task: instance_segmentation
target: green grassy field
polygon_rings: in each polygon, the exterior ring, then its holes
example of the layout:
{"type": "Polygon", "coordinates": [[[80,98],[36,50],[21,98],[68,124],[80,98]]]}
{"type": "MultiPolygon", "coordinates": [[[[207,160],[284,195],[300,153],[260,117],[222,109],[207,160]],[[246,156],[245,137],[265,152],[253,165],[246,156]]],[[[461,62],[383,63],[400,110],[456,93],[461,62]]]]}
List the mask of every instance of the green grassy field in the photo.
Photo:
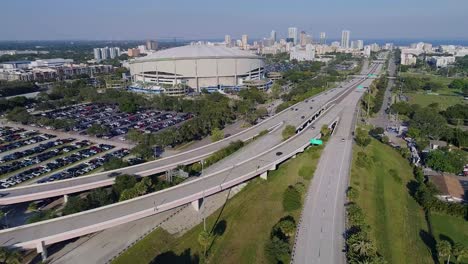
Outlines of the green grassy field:
{"type": "MultiPolygon", "coordinates": [[[[461,218],[439,213],[431,213],[431,220],[433,231],[434,237],[437,241],[444,240],[449,240],[452,244],[456,243],[460,243],[467,247],[468,247],[468,222],[461,218]]],[[[468,259],[464,259],[462,263],[468,263],[468,259]]]]}
{"type": "Polygon", "coordinates": [[[371,160],[371,165],[366,168],[356,166],[356,159],[358,151],[363,151],[361,147],[355,146],[353,150],[353,162],[351,174],[351,186],[359,190],[358,204],[366,214],[366,221],[371,227],[371,235],[376,244],[379,253],[383,255],[389,263],[433,263],[430,250],[420,238],[428,234],[428,230],[423,210],[409,194],[407,184],[412,178],[412,169],[406,160],[390,147],[373,139],[370,145],[363,150],[371,160]],[[396,174],[389,173],[390,169],[396,170],[396,174]]]}
{"type": "Polygon", "coordinates": [[[448,78],[441,76],[429,74],[413,73],[401,73],[401,77],[409,77],[428,78],[433,81],[440,83],[447,87],[443,89],[439,90],[433,94],[428,94],[422,90],[418,92],[405,93],[406,96],[408,96],[410,104],[419,104],[424,107],[432,103],[439,103],[440,108],[443,110],[452,105],[465,103],[464,97],[460,93],[460,91],[448,88],[448,86],[453,80],[453,78],[448,78]]]}
{"type": "MultiPolygon", "coordinates": [[[[269,263],[264,252],[265,245],[269,238],[272,227],[278,222],[280,218],[289,214],[283,210],[282,203],[283,193],[288,186],[302,181],[307,186],[310,180],[305,180],[297,174],[299,170],[303,165],[315,166],[318,161],[322,147],[315,147],[307,150],[303,153],[279,166],[277,170],[269,173],[267,182],[258,178],[253,180],[238,194],[226,203],[224,207],[206,219],[208,230],[217,229],[223,230],[214,240],[209,250],[207,263],[269,263]]],[[[114,264],[133,263],[192,263],[197,263],[199,257],[203,255],[203,250],[198,243],[198,235],[204,229],[201,223],[180,237],[173,236],[161,229],[157,229],[113,261],[114,264]]],[[[290,213],[297,221],[300,214],[300,210],[290,213]]]]}

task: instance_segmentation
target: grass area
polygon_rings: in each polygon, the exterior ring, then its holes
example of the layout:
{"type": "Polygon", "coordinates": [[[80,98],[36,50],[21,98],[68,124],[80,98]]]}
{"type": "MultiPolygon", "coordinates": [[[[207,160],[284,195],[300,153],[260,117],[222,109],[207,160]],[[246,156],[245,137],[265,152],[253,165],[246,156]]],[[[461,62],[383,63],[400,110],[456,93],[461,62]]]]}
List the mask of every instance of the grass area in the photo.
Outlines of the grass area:
{"type": "MultiPolygon", "coordinates": [[[[431,223],[432,225],[434,238],[438,241],[443,240],[449,240],[452,244],[456,243],[460,243],[467,247],[468,247],[468,222],[461,218],[439,213],[431,213],[431,223]]],[[[468,259],[463,259],[463,263],[468,263],[468,259]]]]}
{"type": "MultiPolygon", "coordinates": [[[[254,179],[237,195],[228,201],[223,208],[217,211],[207,219],[208,230],[214,230],[218,234],[209,248],[207,262],[214,263],[268,263],[264,248],[269,238],[272,227],[283,217],[287,215],[282,206],[283,193],[288,186],[300,182],[304,182],[306,187],[310,181],[299,176],[299,169],[305,165],[315,167],[319,159],[322,147],[314,147],[307,150],[303,153],[279,166],[278,170],[270,172],[267,181],[258,178],[254,179]]],[[[198,263],[199,257],[203,255],[203,249],[198,243],[198,235],[204,229],[201,223],[180,237],[173,236],[161,229],[157,229],[113,261],[114,264],[127,263],[198,263]]],[[[300,214],[300,209],[290,213],[297,221],[300,214]]]]}
{"type": "Polygon", "coordinates": [[[431,94],[423,92],[415,93],[405,93],[406,96],[408,96],[410,104],[418,104],[424,107],[432,103],[438,103],[440,108],[440,109],[444,110],[450,106],[457,104],[464,104],[465,102],[464,98],[455,91],[448,88],[439,91],[436,93],[431,94]]]}
{"type": "Polygon", "coordinates": [[[353,152],[353,161],[351,175],[351,186],[359,191],[359,196],[356,201],[366,214],[366,222],[371,226],[371,239],[376,242],[378,252],[382,254],[389,263],[408,263],[409,258],[414,263],[433,263],[430,250],[420,238],[429,232],[422,209],[410,195],[407,186],[408,182],[412,179],[412,167],[392,148],[373,139],[371,143],[364,149],[355,145],[353,152]],[[363,150],[369,158],[368,167],[364,168],[357,166],[357,154],[363,150]],[[397,173],[389,173],[391,169],[397,173]]]}
{"type": "Polygon", "coordinates": [[[460,91],[448,88],[448,86],[453,80],[453,78],[449,78],[437,75],[430,74],[416,73],[401,73],[401,77],[414,77],[430,79],[432,81],[440,83],[447,87],[436,92],[429,94],[423,91],[418,92],[404,93],[408,96],[410,104],[419,104],[424,107],[432,103],[439,103],[441,109],[444,110],[448,107],[452,105],[465,103],[464,98],[460,92],[460,91]]]}

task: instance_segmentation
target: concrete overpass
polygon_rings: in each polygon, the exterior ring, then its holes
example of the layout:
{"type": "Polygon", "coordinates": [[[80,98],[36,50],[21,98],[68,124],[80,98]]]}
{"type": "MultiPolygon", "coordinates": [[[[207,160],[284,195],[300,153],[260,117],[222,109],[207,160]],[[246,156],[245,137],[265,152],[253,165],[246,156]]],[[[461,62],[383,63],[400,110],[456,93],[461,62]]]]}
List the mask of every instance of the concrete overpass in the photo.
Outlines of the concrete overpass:
{"type": "MultiPolygon", "coordinates": [[[[137,165],[111,171],[75,178],[42,184],[37,184],[26,186],[0,190],[0,205],[5,205],[31,201],[75,193],[97,188],[108,186],[114,184],[114,177],[109,176],[114,173],[125,174],[130,174],[144,177],[169,170],[175,168],[180,165],[186,165],[194,163],[211,155],[218,150],[229,145],[230,142],[238,140],[246,141],[254,137],[264,130],[272,130],[283,124],[292,125],[296,126],[298,133],[324,112],[325,108],[328,107],[330,102],[341,97],[352,88],[364,82],[367,78],[359,77],[343,83],[340,88],[335,88],[324,92],[314,97],[294,105],[286,109],[272,117],[244,131],[222,140],[199,148],[157,160],[137,165]]],[[[370,66],[372,67],[363,70],[364,75],[376,72],[382,65],[377,63],[370,66]]]]}
{"type": "MultiPolygon", "coordinates": [[[[29,249],[35,248],[46,256],[45,246],[51,244],[98,231],[165,211],[191,202],[196,209],[201,205],[203,197],[225,190],[259,175],[263,178],[267,177],[268,171],[276,169],[277,165],[305,150],[309,145],[309,139],[319,136],[320,129],[312,129],[304,126],[295,136],[268,150],[261,153],[257,153],[234,165],[192,181],[188,182],[154,193],[126,201],[71,215],[41,222],[8,229],[0,231],[0,245],[19,247],[29,249]],[[283,154],[277,155],[278,151],[283,154]]],[[[321,116],[313,118],[315,126],[329,125],[337,120],[345,108],[340,102],[349,102],[361,97],[363,91],[359,89],[349,89],[347,93],[327,103],[321,116]]],[[[372,80],[364,80],[364,84],[369,85],[372,80]]]]}

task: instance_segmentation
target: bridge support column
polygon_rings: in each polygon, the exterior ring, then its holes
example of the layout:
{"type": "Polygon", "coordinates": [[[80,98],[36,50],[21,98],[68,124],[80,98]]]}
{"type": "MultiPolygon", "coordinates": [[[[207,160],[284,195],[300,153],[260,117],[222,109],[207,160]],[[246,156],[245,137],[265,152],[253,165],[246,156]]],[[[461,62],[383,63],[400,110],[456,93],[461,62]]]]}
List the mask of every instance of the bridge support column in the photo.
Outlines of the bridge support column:
{"type": "Polygon", "coordinates": [[[272,171],[276,170],[276,165],[272,165],[268,170],[268,171],[272,171]]]}
{"type": "Polygon", "coordinates": [[[267,178],[268,172],[266,171],[264,172],[260,175],[261,180],[262,179],[267,180],[267,178]]]}
{"type": "Polygon", "coordinates": [[[203,198],[199,198],[201,199],[196,200],[191,203],[193,208],[194,208],[194,210],[198,212],[200,209],[204,201],[203,202],[203,198]]]}
{"type": "Polygon", "coordinates": [[[296,158],[296,154],[291,157],[292,159],[296,158]]]}
{"type": "Polygon", "coordinates": [[[68,203],[69,195],[66,194],[63,196],[64,200],[64,204],[67,204],[68,203]]]}
{"type": "Polygon", "coordinates": [[[47,255],[47,250],[45,244],[45,242],[44,241],[40,241],[36,246],[37,252],[41,254],[42,260],[44,262],[46,261],[48,256],[47,255]]]}

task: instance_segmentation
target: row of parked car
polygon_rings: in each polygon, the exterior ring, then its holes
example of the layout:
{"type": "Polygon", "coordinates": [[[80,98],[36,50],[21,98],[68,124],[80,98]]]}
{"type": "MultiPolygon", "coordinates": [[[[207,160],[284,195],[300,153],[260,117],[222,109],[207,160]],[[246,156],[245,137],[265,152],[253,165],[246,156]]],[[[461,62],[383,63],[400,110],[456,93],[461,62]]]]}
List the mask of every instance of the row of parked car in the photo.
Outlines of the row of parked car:
{"type": "Polygon", "coordinates": [[[38,117],[43,116],[52,119],[71,119],[76,121],[76,125],[70,129],[83,135],[87,134],[87,129],[94,125],[101,125],[107,128],[108,133],[97,135],[98,137],[107,139],[121,135],[121,140],[125,140],[124,134],[126,134],[130,128],[138,129],[147,133],[156,132],[162,129],[192,118],[193,114],[185,113],[164,112],[153,110],[142,110],[132,114],[120,112],[116,105],[96,104],[83,104],[39,114],[38,117]]]}
{"type": "Polygon", "coordinates": [[[11,142],[22,139],[28,136],[30,136],[30,133],[35,133],[32,131],[27,131],[24,129],[20,128],[4,127],[0,127],[0,144],[8,143],[11,142]]]}
{"type": "MultiPolygon", "coordinates": [[[[30,157],[26,157],[20,160],[14,160],[13,162],[0,166],[0,175],[8,173],[30,166],[37,164],[58,156],[62,155],[66,153],[74,150],[80,148],[78,144],[75,146],[71,145],[69,146],[64,146],[53,149],[48,151],[42,152],[36,155],[30,157]]],[[[50,145],[50,143],[61,143],[54,146],[63,145],[63,141],[59,141],[57,142],[51,142],[47,144],[50,145]]],[[[67,143],[71,141],[66,140],[67,143]]]]}
{"type": "Polygon", "coordinates": [[[42,175],[77,162],[90,157],[104,151],[111,150],[115,146],[104,144],[99,144],[98,146],[90,146],[92,144],[90,141],[84,140],[81,146],[89,146],[91,147],[77,151],[77,152],[67,156],[58,158],[44,165],[35,167],[9,177],[5,179],[0,180],[0,188],[8,188],[16,185],[22,182],[42,175]]]}
{"type": "Polygon", "coordinates": [[[81,176],[88,173],[101,167],[113,157],[118,158],[122,158],[128,155],[131,152],[127,149],[121,149],[110,153],[106,154],[101,157],[91,159],[90,161],[83,163],[63,171],[52,175],[49,177],[40,180],[36,183],[42,183],[49,182],[66,179],[81,176]]]}
{"type": "Polygon", "coordinates": [[[35,147],[25,150],[21,151],[17,151],[11,154],[5,155],[6,156],[0,158],[0,164],[11,161],[17,160],[22,158],[28,156],[41,153],[51,148],[52,148],[66,144],[74,141],[76,139],[72,138],[69,138],[65,139],[59,139],[45,143],[43,143],[35,147]]]}
{"type": "Polygon", "coordinates": [[[33,144],[51,139],[56,137],[55,135],[47,134],[37,134],[37,135],[21,140],[6,144],[0,146],[0,153],[1,153],[12,150],[18,148],[28,145],[33,144]]]}

